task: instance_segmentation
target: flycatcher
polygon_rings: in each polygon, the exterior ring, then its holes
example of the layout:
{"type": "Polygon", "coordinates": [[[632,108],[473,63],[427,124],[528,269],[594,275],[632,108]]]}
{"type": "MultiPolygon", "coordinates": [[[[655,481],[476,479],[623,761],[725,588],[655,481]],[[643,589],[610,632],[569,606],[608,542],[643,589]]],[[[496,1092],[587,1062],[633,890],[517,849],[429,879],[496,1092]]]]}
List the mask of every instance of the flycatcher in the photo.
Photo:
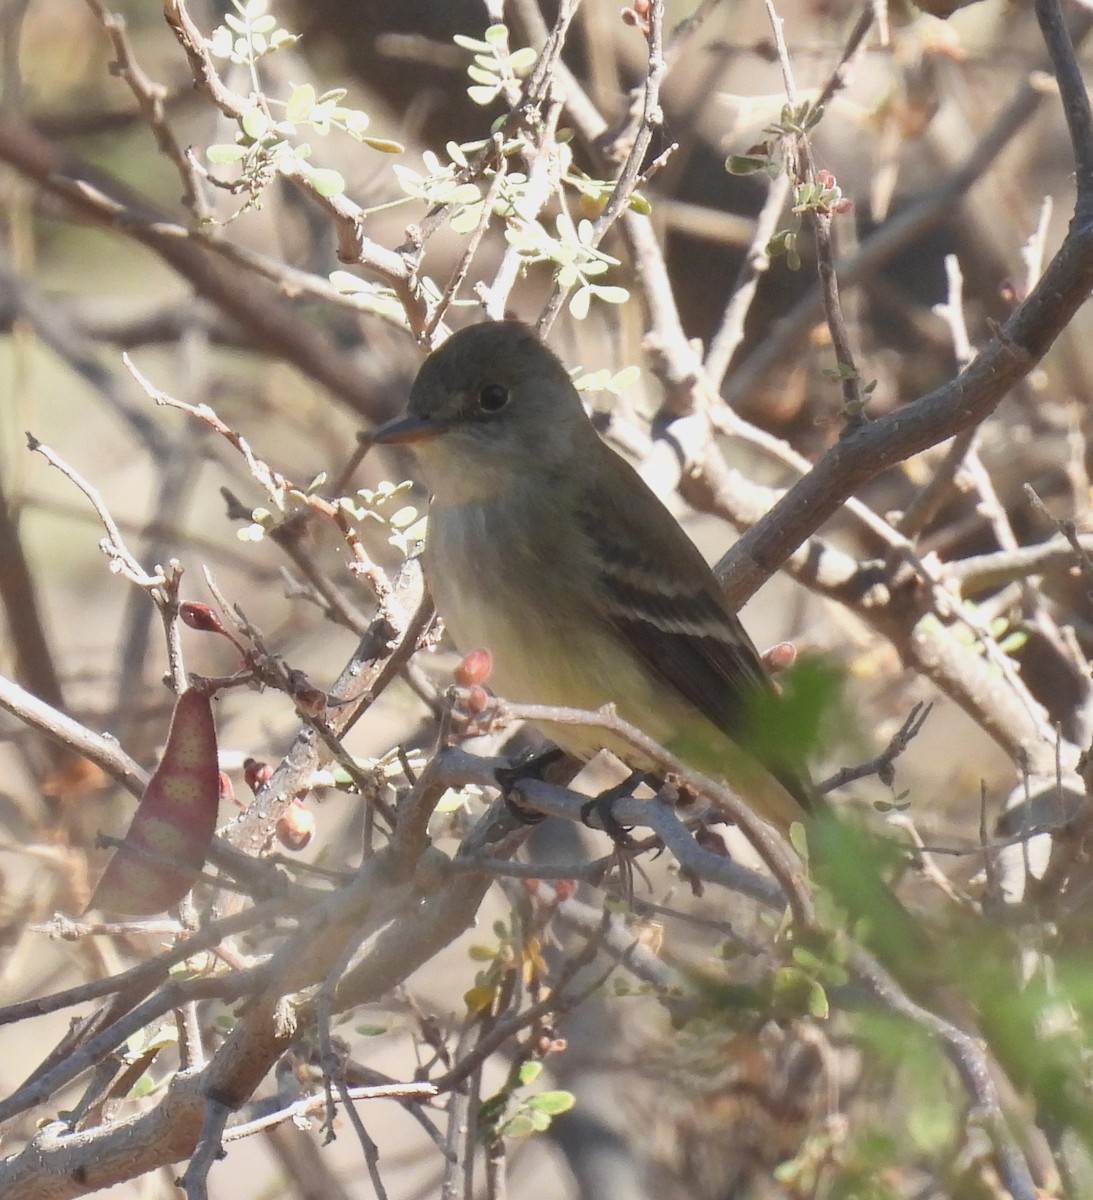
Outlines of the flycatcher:
{"type": "MultiPolygon", "coordinates": [[[[411,390],[407,415],[380,427],[375,442],[412,444],[431,494],[425,555],[426,582],[456,645],[463,653],[483,645],[493,653],[492,688],[514,702],[595,709],[612,702],[621,717],[698,769],[725,778],[759,815],[783,830],[813,807],[810,786],[790,756],[748,745],[749,711],[756,697],[773,691],[760,655],[721,592],[715,575],[678,523],[632,467],[600,439],[561,361],[522,323],[503,321],[474,325],[453,335],[425,361],[411,390]]],[[[606,747],[635,765],[633,753],[612,745],[610,735],[594,728],[552,725],[543,732],[583,759],[606,747]]]]}

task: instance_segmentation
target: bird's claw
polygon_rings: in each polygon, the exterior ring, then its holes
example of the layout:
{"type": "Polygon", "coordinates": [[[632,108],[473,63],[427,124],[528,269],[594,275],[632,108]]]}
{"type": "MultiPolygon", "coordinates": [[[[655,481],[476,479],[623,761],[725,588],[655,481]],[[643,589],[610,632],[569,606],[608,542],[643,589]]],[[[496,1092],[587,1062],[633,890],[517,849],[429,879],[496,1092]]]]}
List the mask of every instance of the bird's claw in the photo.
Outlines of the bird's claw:
{"type": "Polygon", "coordinates": [[[564,756],[564,752],[555,746],[549,750],[534,753],[519,760],[511,766],[497,768],[494,774],[501,791],[502,800],[510,813],[519,823],[526,825],[536,825],[545,819],[546,814],[531,811],[519,804],[512,794],[513,785],[522,779],[533,778],[542,779],[546,771],[556,762],[564,756]]]}
{"type": "Polygon", "coordinates": [[[601,829],[619,846],[624,848],[630,844],[630,829],[619,822],[613,815],[613,805],[616,800],[632,796],[633,792],[646,778],[646,772],[634,771],[625,780],[594,797],[581,806],[580,814],[582,822],[588,827],[601,829]],[[593,825],[590,819],[594,813],[599,824],[593,825]]]}

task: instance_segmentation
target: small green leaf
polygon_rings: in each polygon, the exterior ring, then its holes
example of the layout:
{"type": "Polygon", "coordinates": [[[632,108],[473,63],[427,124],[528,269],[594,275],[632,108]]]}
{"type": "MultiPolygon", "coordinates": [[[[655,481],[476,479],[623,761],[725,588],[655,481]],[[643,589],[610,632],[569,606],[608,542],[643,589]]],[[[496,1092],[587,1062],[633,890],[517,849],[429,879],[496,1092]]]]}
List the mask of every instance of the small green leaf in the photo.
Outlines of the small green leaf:
{"type": "Polygon", "coordinates": [[[510,66],[514,74],[522,76],[531,70],[538,58],[538,54],[533,47],[523,47],[513,52],[509,59],[510,66]]]}
{"type": "Polygon", "coordinates": [[[155,1086],[154,1080],[147,1072],[140,1076],[127,1095],[127,1099],[133,1100],[140,1099],[150,1094],[155,1086]]]}
{"type": "Polygon", "coordinates": [[[393,140],[389,139],[370,137],[364,137],[360,139],[363,143],[380,152],[396,154],[403,153],[405,149],[403,144],[393,140]]]}
{"type": "Polygon", "coordinates": [[[609,389],[617,394],[636,383],[640,379],[641,371],[637,365],[630,365],[623,368],[612,377],[609,384],[609,389]]]}
{"type": "Polygon", "coordinates": [[[287,101],[285,113],[286,119],[294,123],[305,120],[315,107],[317,98],[315,88],[310,84],[304,84],[295,88],[287,101]]]}
{"type": "Polygon", "coordinates": [[[829,1002],[824,988],[818,982],[813,982],[809,990],[807,1007],[809,1015],[818,1020],[826,1020],[830,1013],[829,1002]]]}
{"type": "Polygon", "coordinates": [[[209,49],[214,57],[225,58],[231,56],[233,45],[232,31],[225,26],[218,26],[214,31],[209,41],[209,49]]]}
{"type": "Polygon", "coordinates": [[[531,1114],[523,1113],[513,1117],[502,1126],[500,1132],[502,1136],[511,1137],[525,1136],[537,1130],[537,1124],[531,1114]]]}
{"type": "Polygon", "coordinates": [[[499,79],[497,71],[491,63],[491,68],[487,69],[477,65],[473,64],[467,68],[467,75],[476,83],[492,86],[499,86],[499,79]]]}
{"type": "Polygon", "coordinates": [[[209,162],[216,165],[226,165],[240,161],[247,156],[248,151],[246,147],[236,144],[215,144],[208,147],[206,151],[206,157],[209,162]]]}
{"type": "Polygon", "coordinates": [[[1028,642],[1028,635],[1026,631],[1022,630],[1018,630],[1009,634],[1000,641],[999,645],[1002,652],[1008,655],[1012,655],[1022,648],[1028,642]]]}
{"type": "Polygon", "coordinates": [[[253,140],[258,142],[268,133],[270,125],[269,120],[265,113],[258,107],[254,107],[245,111],[240,120],[240,124],[245,134],[253,140]]]}
{"type": "Polygon", "coordinates": [[[597,297],[603,302],[617,305],[626,303],[630,297],[628,290],[620,286],[610,286],[596,285],[592,289],[597,297]]]}
{"type": "Polygon", "coordinates": [[[469,234],[477,228],[482,216],[484,204],[472,204],[461,209],[452,217],[449,223],[452,230],[458,234],[469,234]]]}
{"type": "Polygon", "coordinates": [[[491,88],[480,86],[472,86],[467,89],[467,93],[472,102],[481,106],[486,106],[492,103],[496,98],[500,90],[500,86],[491,88]]]}
{"type": "Polygon", "coordinates": [[[528,1108],[551,1115],[556,1115],[571,1110],[576,1102],[575,1096],[570,1092],[562,1090],[545,1092],[529,1098],[527,1102],[528,1108]]]}
{"type": "Polygon", "coordinates": [[[455,44],[463,48],[473,52],[480,52],[489,51],[491,48],[488,43],[467,36],[462,34],[455,34],[452,39],[455,44]]]}
{"type": "Polygon", "coordinates": [[[473,204],[481,199],[481,193],[479,188],[476,184],[468,182],[455,187],[442,198],[446,204],[461,205],[473,204]]]}
{"type": "Polygon", "coordinates": [[[418,515],[416,507],[412,506],[404,506],[394,513],[389,519],[390,524],[397,528],[404,528],[410,525],[416,520],[418,515]]]}
{"type": "Polygon", "coordinates": [[[760,158],[744,155],[732,155],[727,158],[725,163],[726,169],[731,175],[742,176],[753,175],[765,171],[768,165],[767,160],[760,158]]]}
{"type": "Polygon", "coordinates": [[[518,1073],[518,1078],[521,1085],[527,1085],[534,1081],[541,1073],[544,1065],[538,1061],[528,1061],[521,1064],[518,1073]]]}

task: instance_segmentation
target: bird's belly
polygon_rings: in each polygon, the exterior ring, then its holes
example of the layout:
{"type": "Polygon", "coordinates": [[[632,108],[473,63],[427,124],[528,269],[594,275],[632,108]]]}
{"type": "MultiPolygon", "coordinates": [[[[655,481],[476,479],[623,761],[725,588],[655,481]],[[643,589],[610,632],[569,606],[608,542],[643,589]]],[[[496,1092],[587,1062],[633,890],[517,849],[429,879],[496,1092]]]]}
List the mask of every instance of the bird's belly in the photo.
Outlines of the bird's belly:
{"type": "MultiPolygon", "coordinates": [[[[490,649],[494,665],[488,684],[496,694],[513,702],[594,710],[613,703],[620,715],[660,742],[672,741],[689,715],[701,720],[697,713],[681,714],[672,698],[608,627],[598,622],[583,603],[562,559],[546,566],[516,552],[499,559],[494,544],[483,546],[483,539],[492,532],[469,521],[435,521],[431,514],[425,563],[430,589],[456,647],[464,653],[481,646],[490,649]]],[[[554,726],[543,731],[572,752],[585,755],[609,742],[600,731],[554,726]]]]}
{"type": "MultiPolygon", "coordinates": [[[[740,774],[750,802],[761,814],[783,829],[803,815],[799,805],[773,776],[749,763],[732,742],[675,689],[643,666],[632,648],[590,611],[567,569],[567,561],[561,553],[551,561],[537,560],[521,548],[541,539],[522,539],[510,528],[508,538],[496,525],[505,519],[487,511],[474,519],[451,519],[449,514],[431,513],[425,565],[431,593],[458,649],[464,653],[479,647],[488,647],[494,660],[489,685],[501,698],[520,703],[594,710],[613,703],[619,716],[699,769],[731,778],[740,774]],[[511,547],[499,555],[497,546],[511,547]]],[[[613,751],[634,767],[651,766],[627,741],[596,726],[537,722],[537,727],[554,742],[578,757],[587,758],[603,747],[613,751]]]]}

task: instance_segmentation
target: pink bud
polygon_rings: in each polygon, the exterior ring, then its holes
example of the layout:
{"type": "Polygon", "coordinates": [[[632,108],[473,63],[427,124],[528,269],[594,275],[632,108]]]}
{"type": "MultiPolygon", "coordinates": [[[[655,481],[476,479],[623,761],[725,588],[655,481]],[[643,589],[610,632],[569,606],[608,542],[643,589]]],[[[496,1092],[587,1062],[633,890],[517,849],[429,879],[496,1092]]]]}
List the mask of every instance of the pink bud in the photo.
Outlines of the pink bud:
{"type": "Polygon", "coordinates": [[[472,650],[465,655],[453,673],[455,679],[458,684],[465,687],[484,683],[488,678],[492,669],[492,655],[489,649],[483,647],[472,650]]]}

